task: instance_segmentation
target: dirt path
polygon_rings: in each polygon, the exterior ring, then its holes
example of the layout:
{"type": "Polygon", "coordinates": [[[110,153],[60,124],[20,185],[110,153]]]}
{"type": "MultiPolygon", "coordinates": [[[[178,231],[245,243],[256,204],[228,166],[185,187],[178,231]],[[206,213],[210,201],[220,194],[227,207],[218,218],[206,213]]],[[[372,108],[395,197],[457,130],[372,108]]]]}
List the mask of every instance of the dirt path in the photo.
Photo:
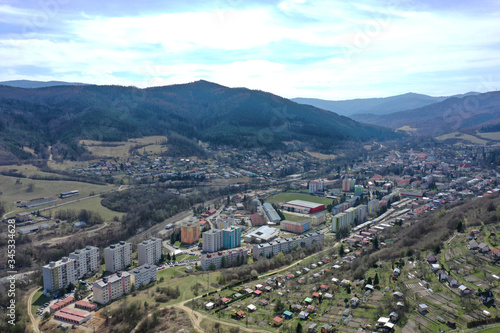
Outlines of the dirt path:
{"type": "Polygon", "coordinates": [[[33,292],[30,293],[28,298],[27,305],[27,312],[30,318],[32,328],[35,333],[40,333],[40,331],[38,327],[38,324],[35,317],[34,317],[32,313],[32,309],[31,305],[33,302],[33,298],[36,293],[36,292],[40,290],[40,288],[36,288],[33,292]]]}
{"type": "MultiPolygon", "coordinates": [[[[44,243],[49,243],[52,245],[51,246],[56,244],[59,242],[71,237],[75,236],[77,234],[72,234],[64,236],[55,238],[54,238],[39,240],[32,243],[34,246],[39,245],[46,244],[44,243]]],[[[111,222],[104,222],[95,229],[89,230],[79,234],[81,236],[86,237],[90,236],[91,233],[97,232],[103,229],[111,224],[111,222]]]]}
{"type": "MultiPolygon", "coordinates": [[[[205,332],[201,326],[201,322],[205,319],[212,321],[216,321],[211,317],[193,310],[189,308],[184,304],[190,301],[202,297],[198,295],[198,297],[188,300],[182,302],[172,306],[183,310],[187,314],[191,321],[193,325],[193,327],[197,332],[201,333],[205,332]]],[[[231,323],[225,321],[221,321],[222,325],[233,327],[237,327],[241,330],[245,332],[256,333],[268,333],[270,331],[253,328],[247,328],[237,324],[231,323]]]]}

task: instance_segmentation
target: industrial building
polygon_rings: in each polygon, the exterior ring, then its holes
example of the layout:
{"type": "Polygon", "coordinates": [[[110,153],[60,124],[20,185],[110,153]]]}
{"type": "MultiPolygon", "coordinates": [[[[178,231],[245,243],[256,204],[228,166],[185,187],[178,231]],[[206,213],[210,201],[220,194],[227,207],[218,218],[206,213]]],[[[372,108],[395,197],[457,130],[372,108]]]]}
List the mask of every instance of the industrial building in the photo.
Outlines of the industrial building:
{"type": "Polygon", "coordinates": [[[246,235],[245,236],[245,242],[250,243],[257,243],[268,242],[275,238],[279,236],[279,229],[267,226],[261,226],[261,227],[257,229],[246,235]]]}
{"type": "Polygon", "coordinates": [[[325,205],[323,204],[316,203],[302,200],[292,200],[282,205],[283,209],[288,211],[306,214],[309,214],[321,211],[325,209],[325,205]]]}
{"type": "Polygon", "coordinates": [[[279,215],[270,203],[265,203],[261,206],[263,206],[264,211],[268,218],[271,223],[278,224],[280,223],[281,219],[279,215]]]}
{"type": "Polygon", "coordinates": [[[281,230],[282,230],[298,234],[301,234],[309,230],[311,226],[311,220],[307,219],[298,222],[294,221],[289,221],[287,220],[281,221],[281,230]]]}

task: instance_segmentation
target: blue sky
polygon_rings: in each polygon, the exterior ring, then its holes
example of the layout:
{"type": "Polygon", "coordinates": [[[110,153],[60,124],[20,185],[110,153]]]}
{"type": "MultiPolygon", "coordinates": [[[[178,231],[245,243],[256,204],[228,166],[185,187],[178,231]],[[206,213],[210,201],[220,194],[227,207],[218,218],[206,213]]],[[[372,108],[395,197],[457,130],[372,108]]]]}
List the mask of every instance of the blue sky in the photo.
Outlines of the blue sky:
{"type": "Polygon", "coordinates": [[[183,83],[204,79],[228,86],[265,90],[286,97],[312,97],[335,100],[370,97],[381,97],[411,92],[438,96],[475,91],[485,92],[500,89],[500,2],[495,0],[418,1],[414,0],[313,1],[301,0],[262,1],[226,0],[190,1],[179,5],[179,1],[51,0],[0,0],[0,81],[22,79],[47,81],[56,80],[102,84],[134,85],[144,87],[183,83]]]}

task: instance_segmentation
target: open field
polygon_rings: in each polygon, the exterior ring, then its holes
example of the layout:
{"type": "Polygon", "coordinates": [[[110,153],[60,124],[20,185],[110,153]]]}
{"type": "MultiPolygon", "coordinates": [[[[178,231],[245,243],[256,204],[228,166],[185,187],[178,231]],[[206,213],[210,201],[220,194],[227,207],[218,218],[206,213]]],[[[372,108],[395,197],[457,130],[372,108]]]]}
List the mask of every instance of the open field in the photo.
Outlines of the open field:
{"type": "Polygon", "coordinates": [[[413,128],[407,125],[403,126],[397,129],[398,131],[413,132],[417,131],[417,129],[415,128],[413,128]]]}
{"type": "MultiPolygon", "coordinates": [[[[57,211],[64,210],[69,210],[67,209],[79,211],[84,209],[98,213],[105,220],[112,220],[115,216],[120,217],[124,215],[124,213],[113,211],[101,205],[101,197],[94,197],[89,199],[79,200],[76,202],[45,211],[44,214],[53,216],[57,211]]],[[[76,196],[72,199],[79,199],[76,196]]]]}
{"type": "Polygon", "coordinates": [[[444,141],[450,139],[457,139],[470,142],[474,144],[484,145],[489,141],[482,139],[481,139],[472,135],[457,132],[453,132],[443,135],[442,135],[436,138],[437,140],[444,141]]]}
{"type": "Polygon", "coordinates": [[[195,297],[196,290],[195,285],[198,284],[198,294],[206,293],[210,288],[208,288],[208,283],[215,283],[221,274],[220,272],[210,272],[209,277],[205,274],[195,275],[191,274],[187,274],[184,272],[185,266],[179,266],[177,267],[168,268],[158,272],[157,279],[157,284],[150,288],[138,291],[137,295],[131,299],[142,303],[146,301],[151,304],[155,303],[155,291],[157,287],[164,288],[168,287],[173,288],[179,288],[180,292],[180,297],[176,299],[173,299],[166,303],[159,303],[161,306],[175,304],[195,297]],[[159,282],[162,277],[164,278],[164,282],[159,282]]]}
{"type": "Polygon", "coordinates": [[[325,206],[332,203],[332,199],[325,198],[323,197],[313,196],[306,193],[287,192],[283,193],[280,193],[272,196],[266,199],[266,202],[278,204],[293,200],[301,200],[324,204],[325,206]]]}
{"type": "Polygon", "coordinates": [[[283,216],[284,215],[286,220],[291,221],[299,222],[308,218],[309,217],[304,216],[300,216],[293,214],[291,214],[287,212],[283,212],[283,216]]]}
{"type": "Polygon", "coordinates": [[[476,131],[476,135],[484,139],[496,141],[500,141],[500,132],[483,133],[477,132],[476,131]]]}
{"type": "Polygon", "coordinates": [[[46,197],[58,197],[60,193],[73,190],[80,190],[80,195],[74,197],[63,199],[67,201],[88,196],[92,193],[97,194],[107,192],[114,188],[114,185],[99,185],[75,181],[55,180],[43,180],[20,178],[8,176],[0,175],[0,193],[1,191],[0,200],[8,204],[7,208],[8,210],[15,209],[15,205],[17,201],[26,201],[37,198],[46,197]],[[33,184],[32,192],[29,189],[29,184],[33,184]]]}
{"type": "Polygon", "coordinates": [[[328,160],[337,158],[337,155],[331,154],[322,154],[322,153],[307,151],[306,149],[306,153],[313,157],[323,160],[328,160]]]}
{"type": "Polygon", "coordinates": [[[32,308],[32,312],[35,313],[44,303],[48,302],[53,299],[44,295],[43,294],[43,290],[40,290],[36,292],[33,298],[32,308]]]}
{"type": "Polygon", "coordinates": [[[121,158],[125,159],[129,156],[129,152],[132,147],[137,145],[142,146],[138,151],[142,154],[159,154],[167,150],[166,146],[160,143],[168,141],[166,136],[150,136],[136,139],[129,139],[128,141],[114,142],[107,142],[91,140],[81,140],[80,143],[97,157],[110,158],[121,158]]]}

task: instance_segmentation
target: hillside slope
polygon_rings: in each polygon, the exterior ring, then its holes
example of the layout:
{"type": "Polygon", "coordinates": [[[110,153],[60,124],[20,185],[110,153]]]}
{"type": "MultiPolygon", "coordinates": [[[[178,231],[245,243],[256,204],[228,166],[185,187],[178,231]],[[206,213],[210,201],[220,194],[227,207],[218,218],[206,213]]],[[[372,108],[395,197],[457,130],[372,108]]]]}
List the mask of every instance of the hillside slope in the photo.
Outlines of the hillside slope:
{"type": "Polygon", "coordinates": [[[500,91],[475,95],[471,95],[459,98],[453,97],[441,102],[426,106],[421,108],[378,116],[372,115],[357,115],[352,118],[372,124],[388,126],[393,129],[397,129],[406,126],[416,130],[413,133],[423,135],[439,135],[460,130],[474,129],[478,129],[498,123],[500,119],[500,91]]]}
{"type": "Polygon", "coordinates": [[[225,144],[237,147],[265,147],[272,149],[283,147],[284,142],[302,142],[315,149],[327,149],[347,141],[359,141],[392,139],[398,136],[391,130],[371,125],[362,124],[343,116],[307,105],[302,105],[269,93],[243,88],[230,88],[205,81],[198,81],[193,83],[143,89],[133,87],[88,85],[80,86],[58,86],[35,89],[28,89],[0,86],[0,145],[19,158],[30,157],[21,149],[24,145],[33,149],[37,155],[43,155],[49,144],[55,151],[53,156],[68,159],[80,158],[86,153],[78,144],[79,139],[90,139],[106,141],[117,141],[149,135],[167,135],[174,132],[183,136],[216,144],[225,144]]]}

